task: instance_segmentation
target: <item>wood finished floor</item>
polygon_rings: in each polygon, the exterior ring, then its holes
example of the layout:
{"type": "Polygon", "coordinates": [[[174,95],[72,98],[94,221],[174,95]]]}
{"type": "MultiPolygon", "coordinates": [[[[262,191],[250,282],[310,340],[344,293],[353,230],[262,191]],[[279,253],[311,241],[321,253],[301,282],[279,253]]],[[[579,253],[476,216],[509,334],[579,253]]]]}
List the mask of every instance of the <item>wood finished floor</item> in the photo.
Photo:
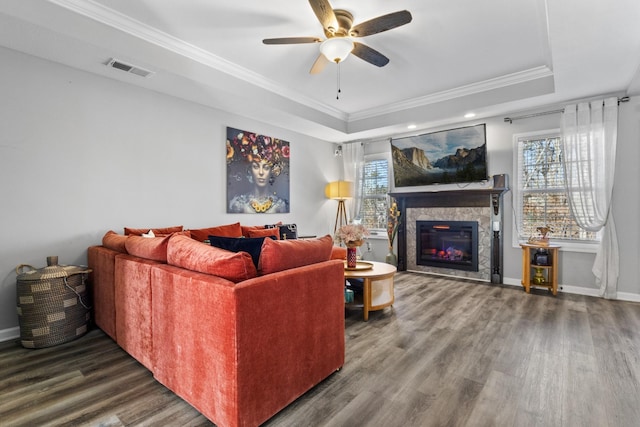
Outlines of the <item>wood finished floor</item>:
{"type": "MultiPolygon", "coordinates": [[[[266,422],[267,426],[595,426],[640,426],[640,304],[559,293],[555,298],[546,291],[533,291],[529,296],[521,289],[407,273],[396,274],[396,302],[392,308],[370,313],[369,322],[363,322],[361,310],[346,312],[346,366],[266,422]]],[[[0,426],[205,426],[213,424],[153,379],[150,373],[97,329],[78,340],[48,349],[26,350],[14,342],[0,343],[0,426]]]]}

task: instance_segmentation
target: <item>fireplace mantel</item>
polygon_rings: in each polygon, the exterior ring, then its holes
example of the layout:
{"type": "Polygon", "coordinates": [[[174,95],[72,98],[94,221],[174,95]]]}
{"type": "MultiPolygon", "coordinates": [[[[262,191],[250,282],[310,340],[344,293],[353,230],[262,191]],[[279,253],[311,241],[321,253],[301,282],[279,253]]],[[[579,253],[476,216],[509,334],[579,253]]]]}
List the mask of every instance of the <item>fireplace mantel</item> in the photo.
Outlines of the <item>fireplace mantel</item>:
{"type": "MultiPolygon", "coordinates": [[[[407,218],[407,209],[414,208],[449,207],[492,207],[490,220],[492,225],[491,253],[491,283],[502,283],[502,255],[503,251],[502,244],[502,196],[509,188],[488,188],[413,192],[395,192],[388,194],[395,199],[402,218],[407,218]]],[[[398,270],[403,271],[407,270],[406,225],[402,220],[398,232],[398,270]]]]}
{"type": "Polygon", "coordinates": [[[469,189],[421,192],[396,192],[390,193],[390,196],[405,203],[405,208],[424,207],[482,207],[486,206],[489,199],[496,215],[499,213],[501,197],[508,189],[506,188],[487,188],[485,189],[469,189]]]}

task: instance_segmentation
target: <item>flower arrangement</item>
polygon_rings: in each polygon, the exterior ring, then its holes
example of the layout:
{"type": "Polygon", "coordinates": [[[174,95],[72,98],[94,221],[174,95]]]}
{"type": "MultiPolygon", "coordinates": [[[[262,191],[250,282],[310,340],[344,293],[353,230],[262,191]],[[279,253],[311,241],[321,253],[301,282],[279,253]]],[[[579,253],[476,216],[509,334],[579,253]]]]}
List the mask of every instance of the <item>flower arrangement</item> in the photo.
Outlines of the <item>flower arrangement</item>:
{"type": "Polygon", "coordinates": [[[400,216],[401,214],[397,207],[397,202],[393,201],[389,210],[389,213],[387,221],[387,230],[389,251],[391,252],[393,247],[393,243],[397,233],[398,227],[400,223],[400,216]]]}
{"type": "Polygon", "coordinates": [[[282,173],[288,174],[290,151],[289,143],[279,139],[244,131],[229,128],[226,143],[227,159],[227,163],[242,160],[248,162],[265,162],[271,166],[273,175],[277,177],[282,173]]]}
{"type": "Polygon", "coordinates": [[[348,224],[340,227],[337,231],[334,238],[339,241],[343,242],[349,247],[361,246],[365,237],[369,235],[369,231],[361,224],[348,224]]]}

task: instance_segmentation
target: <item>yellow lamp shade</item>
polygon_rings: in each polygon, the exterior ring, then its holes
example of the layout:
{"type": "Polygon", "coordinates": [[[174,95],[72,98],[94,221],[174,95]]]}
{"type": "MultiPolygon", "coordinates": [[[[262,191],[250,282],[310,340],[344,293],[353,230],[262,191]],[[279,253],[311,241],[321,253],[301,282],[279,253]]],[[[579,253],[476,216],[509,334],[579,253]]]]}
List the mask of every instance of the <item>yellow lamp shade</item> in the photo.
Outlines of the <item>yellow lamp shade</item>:
{"type": "Polygon", "coordinates": [[[352,183],[348,181],[335,181],[327,184],[325,188],[325,194],[327,198],[341,200],[352,197],[352,183]]]}

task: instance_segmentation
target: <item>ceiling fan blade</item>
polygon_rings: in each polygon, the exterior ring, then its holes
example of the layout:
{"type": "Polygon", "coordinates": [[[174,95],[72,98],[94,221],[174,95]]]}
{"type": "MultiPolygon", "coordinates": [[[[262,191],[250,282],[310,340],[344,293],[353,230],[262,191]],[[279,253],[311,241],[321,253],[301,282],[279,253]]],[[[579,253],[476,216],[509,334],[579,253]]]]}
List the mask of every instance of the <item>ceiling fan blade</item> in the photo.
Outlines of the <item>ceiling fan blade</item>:
{"type": "Polygon", "coordinates": [[[389,62],[388,58],[379,52],[363,44],[358,42],[354,42],[354,48],[351,53],[356,56],[363,60],[379,67],[383,67],[389,62]]]}
{"type": "Polygon", "coordinates": [[[351,37],[362,37],[383,32],[406,24],[412,21],[412,16],[410,12],[406,10],[404,10],[377,17],[365,22],[358,24],[351,28],[350,33],[351,37]]]}
{"type": "Polygon", "coordinates": [[[329,62],[329,61],[321,52],[316,59],[309,72],[311,74],[317,74],[321,72],[322,72],[325,67],[329,62]]]}
{"type": "Polygon", "coordinates": [[[322,39],[315,37],[288,37],[284,38],[277,38],[263,39],[263,43],[268,45],[291,44],[317,43],[321,42],[322,39]]]}
{"type": "Polygon", "coordinates": [[[321,24],[325,30],[327,30],[331,33],[333,33],[339,29],[338,21],[334,12],[328,0],[309,0],[310,5],[321,24]]]}

